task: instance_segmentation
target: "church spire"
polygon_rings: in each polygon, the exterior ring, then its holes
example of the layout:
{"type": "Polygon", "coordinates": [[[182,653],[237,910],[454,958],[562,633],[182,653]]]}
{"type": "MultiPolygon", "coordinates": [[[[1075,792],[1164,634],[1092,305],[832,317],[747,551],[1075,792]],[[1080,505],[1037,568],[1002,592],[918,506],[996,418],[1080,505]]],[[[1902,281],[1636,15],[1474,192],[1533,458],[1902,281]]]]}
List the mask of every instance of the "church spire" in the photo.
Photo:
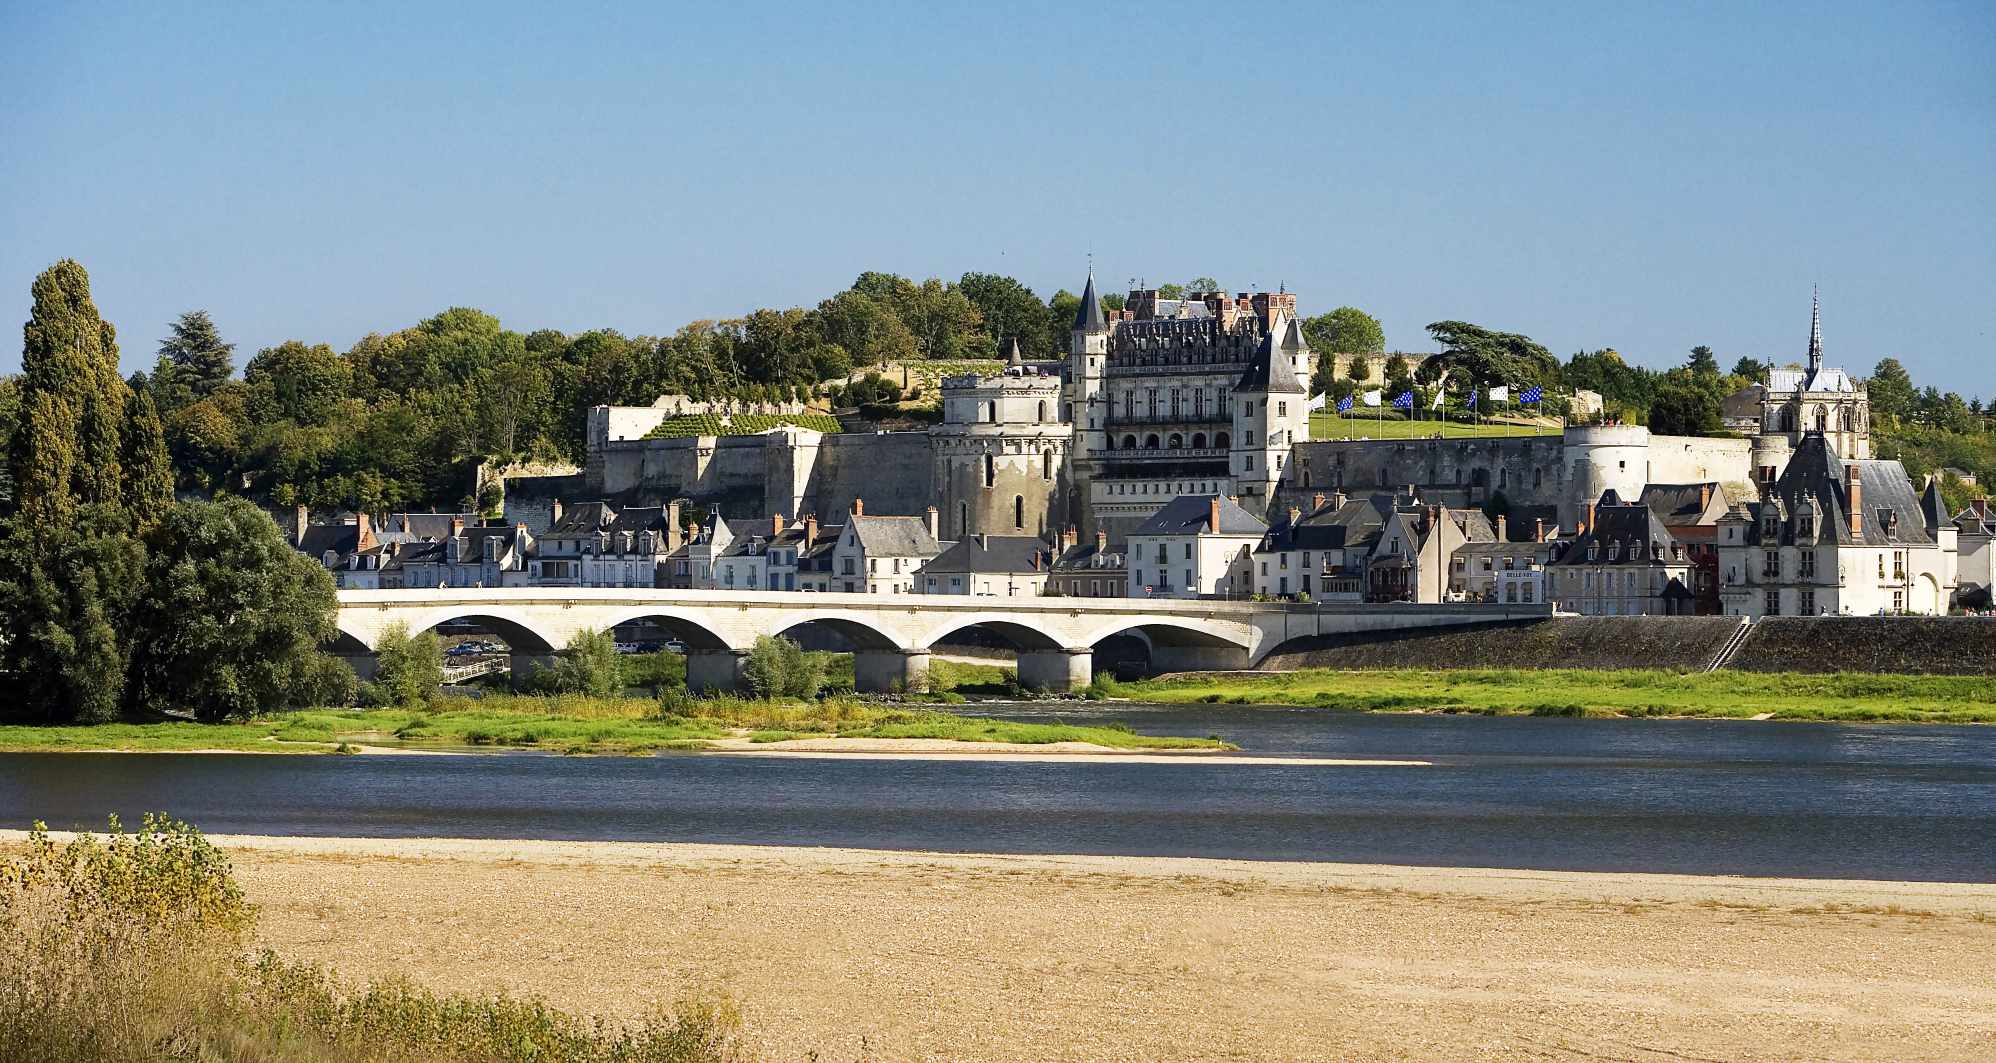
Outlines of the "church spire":
{"type": "Polygon", "coordinates": [[[1808,370],[1812,378],[1821,370],[1823,356],[1820,317],[1820,304],[1819,289],[1812,286],[1812,314],[1808,354],[1808,370]]]}

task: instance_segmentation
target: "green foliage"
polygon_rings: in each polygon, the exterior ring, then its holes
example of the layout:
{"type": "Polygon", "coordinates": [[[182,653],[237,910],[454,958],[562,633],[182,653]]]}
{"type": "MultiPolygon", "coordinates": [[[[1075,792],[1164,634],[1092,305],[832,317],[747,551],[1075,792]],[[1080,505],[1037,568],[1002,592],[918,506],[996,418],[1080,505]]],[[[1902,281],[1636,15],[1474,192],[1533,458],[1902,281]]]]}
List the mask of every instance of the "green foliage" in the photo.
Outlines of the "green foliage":
{"type": "Polygon", "coordinates": [[[75,518],[59,522],[32,520],[27,512],[17,514],[0,543],[0,648],[8,687],[0,702],[0,718],[41,722],[100,722],[116,718],[121,706],[129,656],[127,631],[144,570],[144,550],[129,534],[126,514],[109,506],[94,503],[75,511],[75,518]]]}
{"type": "Polygon", "coordinates": [[[1377,319],[1357,308],[1346,306],[1303,320],[1302,326],[1306,341],[1312,349],[1321,355],[1342,354],[1377,354],[1385,351],[1385,340],[1383,329],[1377,319]]]}
{"type": "Polygon", "coordinates": [[[1420,372],[1420,382],[1427,383],[1447,374],[1461,374],[1480,385],[1507,384],[1517,386],[1558,383],[1560,370],[1558,360],[1541,345],[1522,335],[1502,332],[1461,321],[1442,321],[1430,324],[1426,330],[1444,349],[1424,363],[1420,372]]]}
{"type": "Polygon", "coordinates": [[[374,684],[391,705],[414,706],[428,702],[443,684],[443,660],[441,642],[433,630],[411,636],[405,624],[397,621],[381,633],[375,649],[377,663],[374,684]]]}
{"type": "Polygon", "coordinates": [[[669,417],[645,434],[647,439],[680,438],[702,436],[753,435],[783,427],[801,427],[824,433],[843,431],[837,418],[826,414],[779,414],[773,415],[751,414],[700,414],[669,417]]]}
{"type": "Polygon", "coordinates": [[[1668,435],[1702,435],[1718,432],[1722,427],[1721,405],[1723,398],[1722,378],[1713,373],[1701,376],[1694,370],[1673,370],[1657,389],[1650,407],[1649,426],[1653,433],[1668,435]]]}
{"type": "Polygon", "coordinates": [[[327,686],[343,663],[325,658],[317,648],[334,637],[337,606],[333,582],[322,566],[294,550],[267,513],[239,498],[174,506],[148,535],[143,590],[134,606],[128,628],[133,646],[127,697],[133,710],[184,709],[203,721],[246,719],[264,711],[312,704],[341,690],[327,686]]]}
{"type": "Polygon", "coordinates": [[[550,668],[538,667],[527,677],[525,687],[529,692],[545,694],[580,694],[597,697],[608,697],[619,692],[624,686],[619,659],[613,636],[607,631],[584,629],[572,636],[555,665],[550,668]]]}
{"type": "Polygon", "coordinates": [[[231,378],[234,370],[232,355],[235,345],[224,342],[206,310],[184,312],[170,327],[171,334],[161,342],[152,383],[164,408],[175,409],[207,397],[231,378]]]}
{"type": "Polygon", "coordinates": [[[756,697],[765,699],[814,697],[824,679],[824,668],[822,659],[804,652],[795,642],[781,637],[759,636],[744,663],[744,679],[756,697]]]}
{"type": "Polygon", "coordinates": [[[165,430],[150,393],[135,389],[130,396],[126,417],[124,471],[128,478],[126,503],[135,527],[141,531],[151,527],[166,515],[174,503],[175,475],[166,445],[165,430]]]}
{"type": "Polygon", "coordinates": [[[1906,417],[1914,411],[1916,391],[1909,374],[1898,360],[1888,357],[1878,362],[1865,385],[1873,414],[1896,418],[1906,417]]]}
{"type": "Polygon", "coordinates": [[[39,521],[67,521],[75,505],[93,503],[120,504],[120,431],[126,386],[118,376],[115,330],[99,316],[90,295],[88,275],[81,265],[67,258],[37,276],[32,287],[33,305],[24,332],[18,423],[11,440],[10,459],[16,509],[39,521]]]}
{"type": "Polygon", "coordinates": [[[1054,324],[1049,317],[1049,309],[1030,288],[1008,276],[970,272],[960,278],[957,287],[977,310],[986,334],[1002,350],[1003,340],[1017,338],[1025,356],[1031,358],[1064,356],[1066,349],[1064,329],[1072,320],[1057,323],[1063,330],[1056,344],[1054,324]]]}

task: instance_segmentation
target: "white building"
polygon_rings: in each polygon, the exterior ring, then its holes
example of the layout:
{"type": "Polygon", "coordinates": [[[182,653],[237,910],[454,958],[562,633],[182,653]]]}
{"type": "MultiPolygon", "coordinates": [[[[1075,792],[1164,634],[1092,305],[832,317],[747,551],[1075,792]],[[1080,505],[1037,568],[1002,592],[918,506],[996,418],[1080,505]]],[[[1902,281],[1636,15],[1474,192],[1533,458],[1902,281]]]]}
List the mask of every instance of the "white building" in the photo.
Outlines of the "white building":
{"type": "Polygon", "coordinates": [[[919,571],[921,594],[960,594],[995,597],[1036,597],[1045,593],[1054,553],[1046,541],[1033,536],[998,536],[979,533],[953,544],[919,571]]]}
{"type": "Polygon", "coordinates": [[[1186,496],[1176,498],[1162,507],[1131,534],[1127,548],[1128,597],[1153,597],[1246,596],[1254,591],[1250,556],[1268,530],[1265,523],[1241,507],[1234,498],[1186,496]]]}
{"type": "Polygon", "coordinates": [[[865,516],[863,500],[855,500],[852,512],[830,552],[829,590],[845,593],[896,594],[917,593],[916,572],[944,551],[936,536],[939,513],[936,507],[929,507],[925,516],[865,516]]]}
{"type": "Polygon", "coordinates": [[[1930,487],[1932,514],[1926,513],[1901,464],[1895,460],[1843,460],[1823,435],[1812,432],[1805,436],[1780,478],[1763,486],[1762,500],[1734,508],[1720,523],[1718,538],[1721,601],[1725,614],[1750,617],[1823,615],[1942,614],[1949,609],[1955,585],[1957,527],[1941,513],[1937,486],[1930,487]]]}

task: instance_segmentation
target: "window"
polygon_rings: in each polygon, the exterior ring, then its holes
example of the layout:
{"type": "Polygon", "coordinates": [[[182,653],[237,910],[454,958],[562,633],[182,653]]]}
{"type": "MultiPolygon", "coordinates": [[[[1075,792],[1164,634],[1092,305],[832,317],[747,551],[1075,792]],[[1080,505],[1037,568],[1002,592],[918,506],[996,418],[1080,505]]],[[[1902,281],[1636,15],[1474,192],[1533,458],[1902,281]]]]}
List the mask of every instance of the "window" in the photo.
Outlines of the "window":
{"type": "Polygon", "coordinates": [[[987,453],[984,457],[984,485],[987,489],[995,486],[995,457],[987,453]]]}
{"type": "Polygon", "coordinates": [[[1762,574],[1763,578],[1779,578],[1780,572],[1779,551],[1770,549],[1764,552],[1762,574]]]}
{"type": "Polygon", "coordinates": [[[1893,604],[1892,608],[1894,612],[1903,612],[1905,608],[1904,595],[1904,591],[1895,591],[1893,594],[1893,604]]]}
{"type": "Polygon", "coordinates": [[[1282,402],[1278,402],[1278,416],[1285,417],[1287,416],[1287,406],[1286,401],[1282,402]]]}
{"type": "Polygon", "coordinates": [[[1802,590],[1799,595],[1799,615],[1810,616],[1815,615],[1817,611],[1816,607],[1815,592],[1811,590],[1802,590]]]}
{"type": "Polygon", "coordinates": [[[1244,402],[1242,413],[1243,416],[1251,416],[1253,412],[1253,404],[1250,400],[1249,402],[1244,402]]]}
{"type": "Polygon", "coordinates": [[[1766,615],[1775,616],[1781,615],[1780,591],[1776,590],[1767,590],[1764,597],[1764,611],[1766,615]]]}
{"type": "Polygon", "coordinates": [[[997,419],[996,412],[995,402],[987,402],[985,405],[985,421],[989,423],[995,423],[997,419]]]}
{"type": "Polygon", "coordinates": [[[1882,553],[1878,555],[1878,561],[1877,578],[1883,580],[1886,574],[1885,567],[1885,557],[1882,553]]]}
{"type": "Polygon", "coordinates": [[[1193,549],[1192,544],[1188,542],[1183,546],[1183,555],[1185,559],[1190,560],[1193,555],[1193,549]]]}
{"type": "Polygon", "coordinates": [[[1037,406],[1037,420],[1044,423],[1047,419],[1047,403],[1042,399],[1037,406]]]}
{"type": "MultiPolygon", "coordinates": [[[[1800,576],[1805,579],[1812,578],[1816,576],[1816,552],[1812,550],[1803,550],[1800,554],[1800,576]]],[[[1814,612],[1805,606],[1804,610],[1805,614],[1814,612]]],[[[1811,596],[1814,592],[1808,592],[1811,596]]]]}
{"type": "Polygon", "coordinates": [[[1303,551],[1301,555],[1301,566],[1307,570],[1311,564],[1311,553],[1308,551],[1303,551]]]}
{"type": "Polygon", "coordinates": [[[1050,448],[1042,452],[1042,474],[1043,480],[1050,481],[1054,479],[1054,453],[1050,448]]]}
{"type": "Polygon", "coordinates": [[[1245,455],[1243,470],[1250,472],[1254,470],[1254,455],[1245,455]]]}
{"type": "Polygon", "coordinates": [[[968,523],[968,506],[967,502],[959,502],[959,526],[958,531],[961,536],[969,536],[968,523]]]}
{"type": "Polygon", "coordinates": [[[1161,564],[1166,563],[1168,559],[1166,551],[1166,545],[1163,543],[1157,543],[1155,551],[1155,557],[1157,562],[1161,564]]]}
{"type": "Polygon", "coordinates": [[[1023,496],[1015,495],[1013,511],[1015,529],[1023,530],[1025,513],[1023,496]]]}

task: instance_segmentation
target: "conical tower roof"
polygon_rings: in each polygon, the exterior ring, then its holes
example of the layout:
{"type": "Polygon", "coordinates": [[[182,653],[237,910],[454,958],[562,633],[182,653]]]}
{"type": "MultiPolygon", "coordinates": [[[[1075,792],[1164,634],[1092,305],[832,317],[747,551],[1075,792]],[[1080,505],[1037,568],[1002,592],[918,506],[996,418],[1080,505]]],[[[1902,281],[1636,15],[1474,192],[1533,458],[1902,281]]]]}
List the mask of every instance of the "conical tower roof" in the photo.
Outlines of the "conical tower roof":
{"type": "Polygon", "coordinates": [[[1292,359],[1277,344],[1276,336],[1272,333],[1263,337],[1255,356],[1235,388],[1237,392],[1273,395],[1278,394],[1306,394],[1305,390],[1295,373],[1292,359]]]}
{"type": "Polygon", "coordinates": [[[1089,274],[1073,326],[1073,330],[1079,332],[1102,332],[1107,330],[1107,325],[1091,270],[1089,274]]]}

